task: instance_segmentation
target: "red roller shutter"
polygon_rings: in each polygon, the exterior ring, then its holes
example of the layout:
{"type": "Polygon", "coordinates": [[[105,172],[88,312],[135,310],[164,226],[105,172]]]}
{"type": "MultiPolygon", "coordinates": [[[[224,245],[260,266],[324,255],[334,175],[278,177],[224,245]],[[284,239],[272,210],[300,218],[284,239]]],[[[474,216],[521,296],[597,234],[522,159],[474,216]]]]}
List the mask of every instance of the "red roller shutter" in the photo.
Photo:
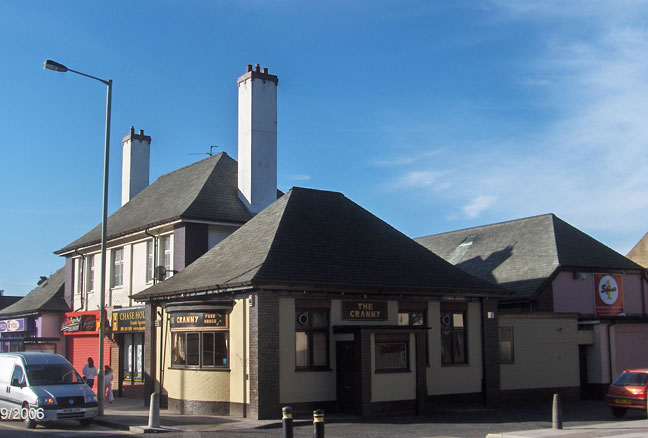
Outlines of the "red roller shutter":
{"type": "MultiPolygon", "coordinates": [[[[95,367],[99,365],[99,340],[98,336],[88,335],[67,336],[67,353],[68,359],[79,373],[82,374],[83,367],[87,364],[88,357],[92,357],[95,363],[95,367]]],[[[110,359],[111,354],[110,345],[104,337],[104,365],[112,366],[110,359]]]]}

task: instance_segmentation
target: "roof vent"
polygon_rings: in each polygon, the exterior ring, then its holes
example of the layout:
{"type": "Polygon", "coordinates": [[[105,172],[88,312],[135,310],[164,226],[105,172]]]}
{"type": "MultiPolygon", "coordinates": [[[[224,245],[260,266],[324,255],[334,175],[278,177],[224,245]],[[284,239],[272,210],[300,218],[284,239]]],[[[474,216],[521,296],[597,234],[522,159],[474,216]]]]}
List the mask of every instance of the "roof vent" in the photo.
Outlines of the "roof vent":
{"type": "Polygon", "coordinates": [[[473,241],[476,239],[477,235],[473,234],[466,237],[459,246],[459,247],[463,246],[467,246],[472,245],[473,241]]]}

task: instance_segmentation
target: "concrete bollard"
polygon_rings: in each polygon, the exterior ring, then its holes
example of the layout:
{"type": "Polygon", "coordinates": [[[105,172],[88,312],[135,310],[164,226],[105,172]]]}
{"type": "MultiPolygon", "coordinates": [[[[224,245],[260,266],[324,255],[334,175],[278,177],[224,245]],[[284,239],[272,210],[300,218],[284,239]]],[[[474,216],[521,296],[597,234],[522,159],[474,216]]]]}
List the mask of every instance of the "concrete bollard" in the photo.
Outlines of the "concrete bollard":
{"type": "Polygon", "coordinates": [[[159,428],[160,426],[159,397],[159,393],[152,393],[150,398],[149,421],[148,428],[159,428]]]}
{"type": "Polygon", "coordinates": [[[313,438],[325,438],[324,417],[324,411],[319,409],[313,411],[313,419],[314,431],[313,438]]]}
{"type": "Polygon", "coordinates": [[[552,429],[563,429],[562,418],[562,411],[559,394],[554,394],[553,398],[552,419],[552,429]]]}
{"type": "Polygon", "coordinates": [[[293,429],[292,408],[287,406],[282,408],[282,420],[283,434],[283,438],[293,438],[293,429]]]}

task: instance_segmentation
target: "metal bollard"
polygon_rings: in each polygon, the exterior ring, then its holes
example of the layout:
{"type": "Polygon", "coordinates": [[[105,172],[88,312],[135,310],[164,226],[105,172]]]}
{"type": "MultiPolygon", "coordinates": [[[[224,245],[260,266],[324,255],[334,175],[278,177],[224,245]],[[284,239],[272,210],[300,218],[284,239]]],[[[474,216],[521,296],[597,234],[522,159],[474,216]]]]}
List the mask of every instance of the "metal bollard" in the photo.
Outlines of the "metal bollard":
{"type": "Polygon", "coordinates": [[[552,419],[552,429],[563,429],[562,418],[562,412],[559,394],[554,394],[553,398],[552,419]]]}
{"type": "Polygon", "coordinates": [[[150,428],[159,428],[160,426],[159,398],[159,393],[152,393],[150,399],[149,423],[148,426],[150,428]]]}
{"type": "Polygon", "coordinates": [[[292,408],[287,406],[282,408],[282,420],[283,434],[283,438],[293,438],[293,429],[292,408]]]}
{"type": "Polygon", "coordinates": [[[324,415],[324,411],[319,409],[313,411],[313,419],[314,431],[313,438],[325,438],[324,415]]]}

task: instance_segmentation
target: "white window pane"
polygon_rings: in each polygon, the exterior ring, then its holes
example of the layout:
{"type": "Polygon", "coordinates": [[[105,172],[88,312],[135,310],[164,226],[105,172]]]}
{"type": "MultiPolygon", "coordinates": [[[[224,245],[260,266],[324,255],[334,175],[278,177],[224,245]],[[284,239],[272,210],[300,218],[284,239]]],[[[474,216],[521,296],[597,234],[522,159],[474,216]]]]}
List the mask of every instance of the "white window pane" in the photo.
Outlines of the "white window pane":
{"type": "Polygon", "coordinates": [[[296,367],[304,367],[309,366],[308,353],[308,338],[306,332],[296,332],[296,367]]]}

